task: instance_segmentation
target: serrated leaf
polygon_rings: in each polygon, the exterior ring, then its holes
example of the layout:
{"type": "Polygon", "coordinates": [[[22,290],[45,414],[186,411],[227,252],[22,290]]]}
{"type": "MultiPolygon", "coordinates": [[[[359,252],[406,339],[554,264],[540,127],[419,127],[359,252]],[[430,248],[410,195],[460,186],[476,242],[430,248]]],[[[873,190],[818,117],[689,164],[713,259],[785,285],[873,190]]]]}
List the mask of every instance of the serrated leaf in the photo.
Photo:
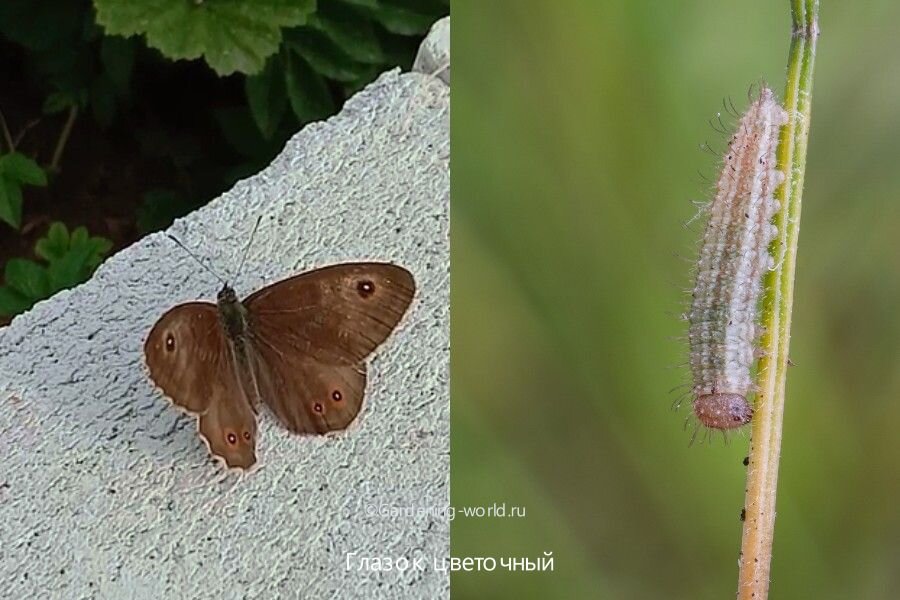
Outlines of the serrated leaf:
{"type": "Polygon", "coordinates": [[[67,252],[69,245],[69,235],[68,230],[64,223],[60,222],[55,222],[51,224],[46,236],[38,240],[35,246],[35,254],[41,258],[49,262],[60,259],[67,252]]]}
{"type": "Polygon", "coordinates": [[[237,71],[249,74],[257,73],[263,68],[266,58],[276,52],[281,41],[281,28],[305,24],[307,16],[315,10],[315,0],[220,0],[201,2],[182,0],[94,0],[98,21],[109,34],[127,36],[144,33],[149,46],[159,49],[166,57],[174,59],[195,59],[203,56],[208,64],[220,75],[227,75],[237,71]]]}
{"type": "Polygon", "coordinates": [[[30,299],[13,289],[7,286],[0,286],[0,315],[11,316],[23,313],[33,306],[34,300],[30,299]]]}
{"type": "Polygon", "coordinates": [[[51,263],[47,269],[48,279],[48,285],[50,289],[50,294],[55,293],[63,289],[69,288],[85,281],[90,275],[89,261],[91,249],[88,245],[81,245],[77,247],[73,246],[62,258],[51,263]]]}
{"type": "Polygon", "coordinates": [[[4,221],[17,230],[21,224],[22,208],[22,198],[20,186],[18,182],[9,180],[4,176],[0,174],[0,220],[4,221]]]}
{"type": "Polygon", "coordinates": [[[421,35],[427,32],[435,21],[445,13],[442,7],[420,0],[381,0],[376,7],[366,9],[366,13],[373,17],[389,32],[406,36],[421,35]]]}
{"type": "Polygon", "coordinates": [[[118,95],[125,95],[129,89],[134,62],[134,41],[118,36],[105,36],[102,40],[100,48],[100,57],[105,73],[118,95]]]}
{"type": "Polygon", "coordinates": [[[317,13],[310,18],[309,25],[323,33],[336,44],[351,58],[359,62],[370,64],[376,64],[384,62],[384,57],[375,28],[371,20],[364,17],[356,10],[337,2],[329,2],[321,4],[317,13]]]}
{"type": "Polygon", "coordinates": [[[325,81],[306,62],[303,58],[294,55],[288,57],[286,74],[285,72],[287,92],[293,112],[301,123],[305,123],[325,118],[334,112],[334,103],[325,81]]]}
{"type": "Polygon", "coordinates": [[[260,131],[265,138],[270,139],[277,129],[287,107],[287,99],[285,87],[284,67],[280,57],[276,54],[268,60],[264,69],[260,74],[247,76],[245,80],[245,92],[251,112],[260,131]]]}
{"type": "Polygon", "coordinates": [[[0,157],[0,174],[11,180],[24,184],[39,186],[47,186],[46,172],[32,159],[18,152],[12,152],[0,157]]]}
{"type": "Polygon", "coordinates": [[[36,262],[27,259],[13,258],[7,262],[4,274],[6,285],[12,288],[30,299],[38,300],[49,296],[49,288],[46,270],[36,262]]]}
{"type": "Polygon", "coordinates": [[[367,66],[354,61],[326,36],[312,28],[300,27],[285,32],[285,43],[298,54],[304,58],[317,72],[328,78],[343,82],[355,81],[365,70],[367,66]]]}

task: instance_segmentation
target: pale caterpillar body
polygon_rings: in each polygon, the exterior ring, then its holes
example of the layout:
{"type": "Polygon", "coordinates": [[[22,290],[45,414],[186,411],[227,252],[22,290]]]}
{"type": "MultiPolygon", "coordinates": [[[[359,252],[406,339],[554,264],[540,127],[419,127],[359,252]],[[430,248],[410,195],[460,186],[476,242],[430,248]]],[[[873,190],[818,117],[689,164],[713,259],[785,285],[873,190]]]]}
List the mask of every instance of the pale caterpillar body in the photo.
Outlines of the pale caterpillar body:
{"type": "Polygon", "coordinates": [[[779,208],[773,192],[784,182],[784,174],[776,168],[776,152],[780,129],[788,120],[788,114],[777,102],[771,89],[762,86],[759,96],[740,119],[725,155],[714,198],[707,208],[709,220],[704,233],[688,317],[689,327],[690,364],[693,381],[693,412],[705,427],[723,430],[741,427],[752,419],[753,410],[746,396],[752,391],[751,368],[754,360],[758,329],[757,318],[763,275],[774,263],[768,248],[778,230],[770,221],[779,208]]]}

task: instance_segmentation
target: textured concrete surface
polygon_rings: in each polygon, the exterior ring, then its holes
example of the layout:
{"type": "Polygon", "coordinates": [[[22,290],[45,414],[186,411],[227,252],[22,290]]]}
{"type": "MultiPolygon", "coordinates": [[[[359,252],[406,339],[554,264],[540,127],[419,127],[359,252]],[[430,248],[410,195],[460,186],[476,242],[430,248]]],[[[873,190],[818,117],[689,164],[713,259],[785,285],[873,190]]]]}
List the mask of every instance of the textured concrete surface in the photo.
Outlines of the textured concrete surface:
{"type": "Polygon", "coordinates": [[[423,73],[432,74],[439,78],[450,86],[450,17],[448,16],[434,23],[427,36],[421,45],[413,65],[413,70],[423,73]]]}
{"type": "Polygon", "coordinates": [[[7,598],[448,598],[449,580],[431,561],[449,554],[449,522],[434,513],[449,503],[449,87],[431,76],[389,72],[352,99],[337,117],[309,126],[292,139],[271,166],[171,227],[171,231],[219,272],[231,276],[258,215],[264,216],[244,269],[233,281],[240,295],[300,271],[340,261],[387,260],[406,266],[415,274],[419,290],[408,315],[371,362],[366,405],[349,431],[327,438],[290,436],[264,411],[260,419],[259,452],[262,469],[241,479],[218,470],[195,431],[194,419],[181,415],[153,388],[142,367],[142,341],[156,319],[173,304],[196,299],[213,300],[220,283],[162,234],[152,235],[107,260],[88,283],[44,301],[0,331],[0,587],[7,598]],[[429,568],[387,572],[346,569],[346,555],[426,559],[429,568]]]}

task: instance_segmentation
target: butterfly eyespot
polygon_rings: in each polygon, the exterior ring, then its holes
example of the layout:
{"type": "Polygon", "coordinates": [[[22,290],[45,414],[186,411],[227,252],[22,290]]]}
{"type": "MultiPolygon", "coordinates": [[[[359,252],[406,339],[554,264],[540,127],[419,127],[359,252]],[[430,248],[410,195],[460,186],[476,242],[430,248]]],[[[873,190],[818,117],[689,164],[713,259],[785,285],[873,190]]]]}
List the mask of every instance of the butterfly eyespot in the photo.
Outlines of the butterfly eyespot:
{"type": "Polygon", "coordinates": [[[249,431],[244,431],[243,433],[243,437],[246,441],[250,441],[251,439],[251,435],[249,431]]]}
{"type": "Polygon", "coordinates": [[[314,407],[315,412],[320,413],[321,413],[323,412],[323,408],[322,404],[317,402],[318,403],[315,403],[313,409],[314,407]]]}
{"type": "Polygon", "coordinates": [[[334,390],[331,395],[333,400],[336,401],[341,401],[342,399],[342,395],[340,391],[338,390],[334,390]]]}
{"type": "Polygon", "coordinates": [[[357,291],[361,297],[366,298],[372,295],[375,291],[375,286],[373,282],[369,280],[362,280],[357,283],[357,291]]]}
{"type": "Polygon", "coordinates": [[[231,432],[229,432],[226,436],[226,438],[227,442],[231,445],[235,445],[237,442],[237,437],[235,433],[231,432]]]}
{"type": "Polygon", "coordinates": [[[166,337],[165,343],[165,347],[168,352],[174,351],[175,347],[175,340],[173,335],[170,332],[166,337]]]}

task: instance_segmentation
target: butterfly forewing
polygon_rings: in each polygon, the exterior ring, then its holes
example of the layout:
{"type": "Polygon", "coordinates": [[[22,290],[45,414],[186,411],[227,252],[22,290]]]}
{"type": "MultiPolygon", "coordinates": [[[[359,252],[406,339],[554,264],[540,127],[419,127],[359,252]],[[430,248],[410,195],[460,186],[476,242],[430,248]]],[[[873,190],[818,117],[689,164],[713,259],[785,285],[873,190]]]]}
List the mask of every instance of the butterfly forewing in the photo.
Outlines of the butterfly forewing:
{"type": "Polygon", "coordinates": [[[198,417],[198,428],[213,455],[222,459],[230,467],[246,469],[255,463],[256,418],[242,386],[232,350],[220,322],[217,306],[209,303],[193,302],[176,306],[163,315],[150,332],[144,346],[147,367],[153,380],[176,405],[198,417]]]}
{"type": "Polygon", "coordinates": [[[226,339],[219,323],[218,311],[214,304],[202,302],[193,302],[176,306],[165,313],[156,323],[145,341],[144,349],[147,367],[154,382],[177,406],[193,414],[203,413],[207,408],[211,397],[212,373],[218,374],[227,364],[228,351],[226,339]]]}
{"type": "Polygon", "coordinates": [[[388,337],[408,308],[415,290],[414,280],[409,272],[398,266],[382,263],[346,263],[314,270],[266,287],[251,295],[245,302],[249,315],[248,332],[251,338],[261,338],[278,352],[298,352],[323,364],[357,365],[388,337]]]}

